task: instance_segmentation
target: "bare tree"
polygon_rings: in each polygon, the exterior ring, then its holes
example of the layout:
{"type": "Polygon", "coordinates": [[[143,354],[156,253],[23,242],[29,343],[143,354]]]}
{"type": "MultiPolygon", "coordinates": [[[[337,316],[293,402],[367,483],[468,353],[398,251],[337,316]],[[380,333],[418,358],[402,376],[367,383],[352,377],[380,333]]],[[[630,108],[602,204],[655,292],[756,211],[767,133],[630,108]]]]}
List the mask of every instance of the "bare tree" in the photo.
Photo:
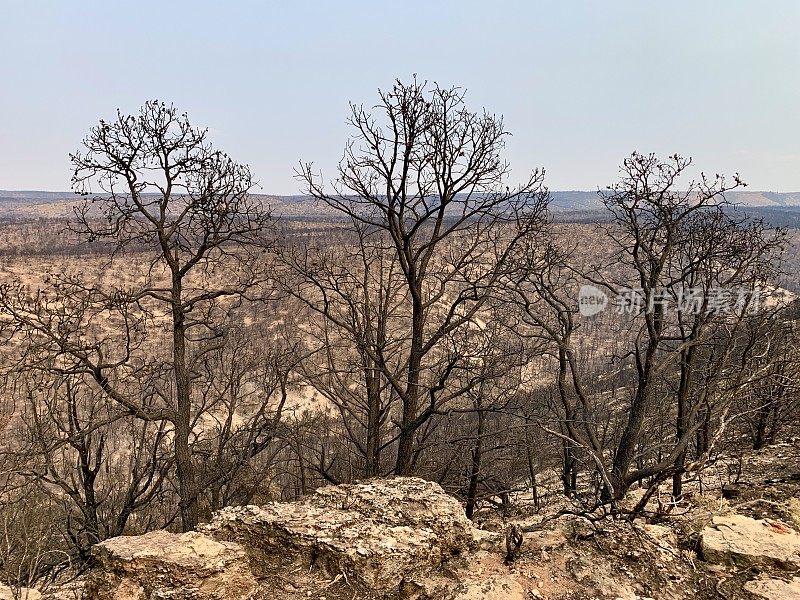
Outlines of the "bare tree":
{"type": "MultiPolygon", "coordinates": [[[[716,401],[727,407],[741,382],[742,366],[752,362],[754,345],[748,342],[749,329],[754,327],[751,302],[773,272],[773,261],[783,245],[783,232],[771,232],[763,222],[736,214],[724,198],[726,192],[743,184],[737,174],[730,185],[720,176],[690,181],[682,191],[676,185],[692,162],[677,155],[664,162],[653,155],[634,154],[624,162],[621,181],[604,194],[604,203],[614,216],[616,227],[608,231],[618,250],[614,258],[631,267],[636,293],[641,295],[642,304],[636,311],[641,323],[631,352],[636,371],[635,390],[628,409],[627,419],[614,454],[611,477],[615,495],[620,497],[631,483],[669,471],[678,477],[684,466],[686,448],[702,423],[708,423],[707,403],[716,401]],[[676,441],[672,452],[656,463],[631,471],[646,415],[654,402],[660,381],[676,364],[680,375],[675,400],[677,411],[676,441]],[[700,362],[714,367],[692,383],[700,362]],[[729,298],[734,295],[728,307],[719,304],[719,295],[729,298]],[[672,301],[677,322],[665,312],[672,301]],[[690,401],[692,393],[700,397],[690,401]]],[[[619,292],[627,282],[616,280],[610,288],[619,292]]],[[[675,491],[680,494],[680,486],[676,478],[675,491]]]]}
{"type": "Polygon", "coordinates": [[[574,263],[570,252],[554,261],[528,252],[528,262],[544,261],[548,268],[527,272],[514,288],[525,319],[535,337],[544,336],[552,341],[557,362],[557,390],[562,413],[562,429],[550,432],[586,454],[592,468],[598,473],[605,502],[622,498],[632,484],[647,480],[652,488],[672,476],[675,496],[680,496],[682,473],[699,467],[734,416],[730,409],[738,390],[759,377],[765,367],[763,339],[770,340],[769,315],[754,309],[754,303],[774,272],[774,259],[782,248],[783,232],[770,230],[763,222],[735,213],[724,198],[725,192],[741,184],[737,176],[731,186],[722,178],[692,180],[682,189],[677,185],[692,163],[676,155],[663,162],[653,155],[633,154],[622,166],[622,180],[602,196],[614,220],[604,231],[613,248],[610,264],[587,270],[574,263]],[[581,367],[579,327],[590,317],[579,317],[577,288],[582,283],[595,285],[622,301],[610,309],[619,323],[603,331],[618,330],[615,346],[623,345],[608,355],[619,366],[620,384],[628,396],[610,413],[602,401],[603,389],[592,382],[598,378],[581,367]],[[669,447],[661,437],[671,430],[675,440],[669,447]],[[672,428],[661,428],[659,421],[664,418],[674,419],[672,428]],[[693,444],[694,462],[687,465],[687,455],[693,444]],[[730,300],[728,307],[718,303],[721,296],[730,300]]]}
{"type": "Polygon", "coordinates": [[[24,589],[36,587],[40,590],[47,590],[50,584],[59,574],[65,564],[69,564],[69,555],[63,549],[64,541],[60,531],[53,529],[49,516],[59,510],[58,503],[38,488],[28,487],[16,487],[9,489],[5,487],[0,504],[0,581],[10,587],[11,598],[15,600],[26,600],[28,595],[24,589]]]}
{"type": "Polygon", "coordinates": [[[462,89],[431,86],[415,81],[407,84],[398,81],[389,92],[379,92],[379,101],[374,110],[352,104],[350,122],[355,132],[340,163],[332,191],[328,191],[310,163],[303,165],[298,174],[310,194],[345,216],[361,234],[359,244],[380,246],[397,269],[407,303],[400,318],[391,327],[393,353],[389,357],[380,345],[364,347],[364,351],[398,399],[401,408],[396,419],[397,454],[394,473],[404,475],[413,472],[416,435],[429,419],[475,384],[474,380],[463,386],[450,386],[454,372],[468,368],[457,345],[457,332],[470,324],[487,305],[492,290],[507,276],[511,257],[519,244],[544,226],[547,196],[541,171],[536,171],[519,187],[509,188],[509,165],[500,157],[508,134],[499,116],[467,110],[462,89]]]}
{"type": "MultiPolygon", "coordinates": [[[[180,500],[180,518],[184,531],[198,523],[198,499],[203,489],[192,454],[203,415],[211,412],[200,391],[193,387],[207,355],[225,347],[232,330],[243,327],[238,308],[262,295],[269,272],[265,252],[274,242],[270,212],[249,194],[253,181],[249,170],[209,144],[206,131],[191,126],[186,115],[159,101],[145,103],[138,115],[128,116],[119,113],[112,122],[101,121],[84,140],[84,148],[70,156],[74,165],[73,188],[89,198],[77,207],[71,229],[85,242],[110,242],[112,254],[106,269],[114,269],[121,263],[137,271],[134,282],[119,281],[105,286],[77,275],[53,274],[45,290],[32,295],[20,286],[5,286],[2,295],[3,310],[10,318],[9,332],[27,343],[22,361],[39,356],[55,357],[54,365],[66,374],[89,376],[94,386],[129,414],[146,421],[167,423],[170,427],[180,500]],[[105,322],[117,327],[108,330],[99,325],[105,322]],[[158,334],[166,327],[168,338],[158,334]],[[142,383],[129,387],[133,379],[142,383]]],[[[264,449],[258,440],[244,452],[248,457],[264,449]]],[[[276,422],[268,410],[254,412],[270,423],[276,422]]],[[[266,402],[274,397],[268,392],[262,399],[266,402]]]]}
{"type": "Polygon", "coordinates": [[[299,365],[303,379],[326,398],[337,410],[348,439],[363,465],[360,470],[364,477],[380,475],[383,452],[393,441],[388,430],[388,421],[396,396],[375,360],[378,355],[389,365],[401,359],[401,347],[394,339],[394,327],[406,316],[402,308],[407,299],[402,288],[401,273],[391,254],[365,234],[364,227],[355,222],[355,232],[329,236],[324,247],[310,247],[301,243],[285,249],[283,256],[295,277],[284,279],[287,291],[298,298],[309,309],[305,326],[309,357],[299,365]]]}
{"type": "MultiPolygon", "coordinates": [[[[163,494],[163,484],[171,463],[165,458],[166,442],[165,423],[154,423],[129,417],[81,376],[56,376],[45,371],[19,370],[19,390],[26,398],[21,437],[16,448],[8,448],[24,457],[24,467],[17,471],[25,480],[66,505],[63,530],[78,564],[89,561],[91,546],[105,539],[123,534],[131,516],[141,510],[158,506],[155,498],[163,494]]],[[[169,521],[168,511],[155,525],[166,525],[169,521]]]]}
{"type": "Polygon", "coordinates": [[[299,360],[298,343],[276,323],[265,323],[255,328],[258,333],[235,330],[226,333],[225,342],[206,354],[193,372],[198,390],[198,406],[195,410],[196,420],[192,428],[203,432],[192,446],[193,454],[199,458],[198,481],[201,488],[208,491],[210,511],[214,511],[229,505],[249,504],[254,496],[261,491],[264,473],[272,464],[269,460],[257,467],[252,460],[273,445],[283,429],[281,422],[291,386],[290,375],[299,360]]]}

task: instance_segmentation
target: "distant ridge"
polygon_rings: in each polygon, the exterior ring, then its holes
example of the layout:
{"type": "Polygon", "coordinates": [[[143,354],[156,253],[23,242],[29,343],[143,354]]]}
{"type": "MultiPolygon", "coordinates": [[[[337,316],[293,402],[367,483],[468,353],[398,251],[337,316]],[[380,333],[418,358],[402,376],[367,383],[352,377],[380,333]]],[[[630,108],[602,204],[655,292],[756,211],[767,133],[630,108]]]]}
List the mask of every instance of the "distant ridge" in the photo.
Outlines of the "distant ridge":
{"type": "MultiPolygon", "coordinates": [[[[82,199],[72,192],[34,191],[23,190],[19,191],[0,190],[0,218],[9,219],[61,218],[71,215],[73,206],[82,199]]],[[[779,213],[791,214],[791,220],[800,222],[800,192],[738,191],[733,191],[726,194],[727,199],[743,209],[748,209],[757,214],[773,215],[779,213]]],[[[253,194],[271,206],[275,214],[289,218],[310,219],[330,218],[334,216],[330,208],[319,204],[310,197],[302,195],[287,195],[253,194]]],[[[552,191],[551,209],[560,221],[573,215],[583,220],[589,218],[603,208],[597,191],[552,191]]]]}
{"type": "Polygon", "coordinates": [[[23,190],[12,191],[6,190],[0,190],[0,200],[6,201],[9,200],[21,200],[50,201],[60,200],[78,197],[74,192],[61,192],[45,191],[23,190]]]}
{"type": "MultiPolygon", "coordinates": [[[[727,192],[726,197],[732,203],[746,207],[773,208],[795,208],[800,209],[800,192],[775,192],[753,191],[735,191],[727,192]]],[[[552,191],[553,200],[550,206],[566,210],[590,210],[603,207],[598,192],[582,191],[552,191]]]]}

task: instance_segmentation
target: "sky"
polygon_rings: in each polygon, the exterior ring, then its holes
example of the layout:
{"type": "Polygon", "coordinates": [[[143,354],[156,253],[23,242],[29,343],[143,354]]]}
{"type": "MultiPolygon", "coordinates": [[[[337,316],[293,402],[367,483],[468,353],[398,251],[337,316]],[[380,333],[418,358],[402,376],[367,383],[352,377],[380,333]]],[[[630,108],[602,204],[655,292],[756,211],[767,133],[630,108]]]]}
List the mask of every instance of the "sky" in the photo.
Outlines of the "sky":
{"type": "Polygon", "coordinates": [[[518,180],[535,167],[546,168],[548,186],[555,190],[593,190],[615,182],[620,162],[633,151],[691,156],[699,168],[710,173],[740,173],[752,190],[800,192],[800,3],[796,0],[604,0],[446,2],[411,0],[400,2],[336,1],[257,2],[237,1],[74,1],[0,0],[0,189],[69,191],[69,152],[76,150],[91,126],[114,115],[117,108],[132,114],[148,99],[167,100],[188,113],[193,124],[209,127],[211,140],[237,160],[250,165],[264,193],[293,194],[301,192],[292,172],[299,161],[311,161],[330,176],[351,133],[347,127],[348,102],[375,104],[378,89],[412,77],[466,88],[469,108],[502,114],[511,136],[505,153],[518,180]]]}

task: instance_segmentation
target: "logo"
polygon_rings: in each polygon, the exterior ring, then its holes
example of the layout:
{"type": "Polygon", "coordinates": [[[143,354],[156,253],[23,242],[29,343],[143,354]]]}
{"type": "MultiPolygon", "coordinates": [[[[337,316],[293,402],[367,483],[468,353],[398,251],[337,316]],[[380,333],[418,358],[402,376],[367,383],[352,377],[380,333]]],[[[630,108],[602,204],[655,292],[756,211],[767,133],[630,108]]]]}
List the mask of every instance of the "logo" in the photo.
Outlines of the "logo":
{"type": "Polygon", "coordinates": [[[582,285],[579,290],[578,302],[579,304],[579,313],[583,316],[589,317],[597,314],[604,310],[607,305],[609,300],[607,295],[601,290],[591,285],[582,285]]]}
{"type": "MultiPolygon", "coordinates": [[[[613,301],[617,314],[639,315],[643,312],[651,313],[657,309],[664,311],[672,308],[685,315],[716,314],[720,315],[731,314],[752,314],[758,311],[762,301],[761,287],[756,286],[751,288],[740,286],[727,288],[713,287],[708,289],[698,288],[654,288],[647,293],[639,288],[621,288],[616,291],[613,301]]],[[[606,293],[597,287],[590,285],[582,285],[578,293],[579,312],[582,316],[591,317],[603,311],[610,302],[606,293]]]]}

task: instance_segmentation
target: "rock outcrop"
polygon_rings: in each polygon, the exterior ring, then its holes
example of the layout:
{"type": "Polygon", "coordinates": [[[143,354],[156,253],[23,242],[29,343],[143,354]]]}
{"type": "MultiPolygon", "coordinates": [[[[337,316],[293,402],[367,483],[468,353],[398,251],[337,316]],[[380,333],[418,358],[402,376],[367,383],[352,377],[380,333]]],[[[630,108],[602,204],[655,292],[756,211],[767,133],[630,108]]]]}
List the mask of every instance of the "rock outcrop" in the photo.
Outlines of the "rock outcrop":
{"type": "Polygon", "coordinates": [[[759,598],[770,600],[800,600],[800,578],[795,577],[787,581],[775,578],[759,579],[748,582],[744,585],[744,589],[759,598]]]}
{"type": "Polygon", "coordinates": [[[742,568],[749,568],[755,566],[794,570],[800,568],[800,533],[780,522],[768,520],[757,520],[737,514],[725,516],[715,516],[711,524],[702,530],[702,557],[709,562],[742,568]]]}
{"type": "MultiPolygon", "coordinates": [[[[499,521],[491,531],[477,529],[465,516],[462,505],[436,484],[410,477],[325,487],[296,502],[225,508],[195,532],[174,535],[163,531],[108,540],[95,546],[96,565],[88,576],[82,600],[309,600],[508,600],[593,598],[694,600],[717,597],[719,574],[742,568],[743,577],[719,579],[733,595],[776,600],[796,600],[800,580],[793,571],[800,567],[800,533],[777,519],[754,519],[740,514],[708,515],[700,527],[686,529],[693,535],[701,533],[703,558],[717,565],[694,566],[694,552],[680,547],[679,536],[684,530],[669,523],[639,525],[608,518],[590,524],[585,518],[568,514],[549,519],[537,514],[524,521],[499,521]],[[511,565],[505,564],[505,529],[512,524],[527,530],[518,560],[511,565]]],[[[73,600],[73,595],[46,591],[41,600],[73,600]]]]}
{"type": "Polygon", "coordinates": [[[250,570],[245,551],[235,543],[218,541],[197,532],[174,534],[163,531],[155,531],[144,535],[112,538],[96,545],[93,549],[97,564],[89,579],[86,590],[86,598],[93,600],[152,600],[168,598],[172,600],[250,600],[257,592],[257,583],[250,570]]]}
{"type": "Polygon", "coordinates": [[[374,480],[364,483],[323,488],[298,502],[227,508],[215,514],[212,522],[200,528],[203,533],[221,541],[236,542],[246,549],[255,574],[262,577],[280,570],[300,567],[306,571],[315,570],[329,578],[344,577],[350,584],[380,596],[393,594],[415,579],[447,567],[474,545],[472,526],[458,501],[445,493],[437,484],[414,478],[398,478],[390,481],[374,480]]]}

